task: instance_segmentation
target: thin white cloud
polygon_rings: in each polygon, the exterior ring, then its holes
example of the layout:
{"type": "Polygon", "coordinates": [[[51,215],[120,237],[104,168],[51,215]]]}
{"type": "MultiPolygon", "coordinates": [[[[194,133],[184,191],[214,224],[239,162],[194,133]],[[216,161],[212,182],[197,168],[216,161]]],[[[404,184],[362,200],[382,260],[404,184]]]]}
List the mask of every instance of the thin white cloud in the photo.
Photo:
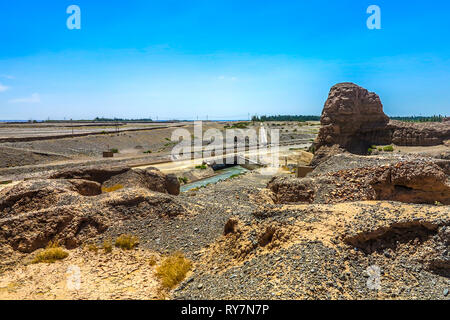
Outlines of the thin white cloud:
{"type": "Polygon", "coordinates": [[[10,80],[15,79],[15,77],[11,75],[3,74],[1,75],[0,76],[0,77],[5,78],[10,80]]]}
{"type": "Polygon", "coordinates": [[[4,85],[0,83],[0,92],[4,92],[8,90],[10,87],[4,85]]]}
{"type": "Polygon", "coordinates": [[[34,93],[30,96],[32,97],[21,98],[9,100],[10,103],[40,103],[41,101],[40,96],[38,93],[34,93]]]}
{"type": "Polygon", "coordinates": [[[222,75],[218,77],[218,80],[227,80],[236,81],[237,79],[237,77],[227,77],[222,75]]]}

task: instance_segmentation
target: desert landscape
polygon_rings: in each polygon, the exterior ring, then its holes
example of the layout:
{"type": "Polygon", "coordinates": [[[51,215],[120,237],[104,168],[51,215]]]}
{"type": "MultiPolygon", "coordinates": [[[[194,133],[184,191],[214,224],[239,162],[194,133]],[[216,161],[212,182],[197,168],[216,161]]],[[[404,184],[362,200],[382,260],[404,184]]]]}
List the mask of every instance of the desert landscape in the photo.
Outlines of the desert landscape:
{"type": "Polygon", "coordinates": [[[331,87],[319,121],[203,121],[201,130],[215,129],[224,134],[230,128],[245,135],[245,130],[262,130],[268,134],[269,146],[233,145],[232,163],[220,167],[217,155],[173,161],[170,154],[178,142],[171,138],[176,129],[187,129],[193,140],[200,139],[202,153],[212,141],[195,136],[195,125],[192,121],[140,122],[80,122],[0,123],[0,299],[38,300],[43,299],[212,299],[278,299],[450,299],[450,121],[417,123],[392,120],[385,114],[379,95],[355,84],[346,82],[331,87]],[[271,174],[267,174],[267,163],[249,161],[251,153],[276,155],[280,163],[271,174]],[[271,129],[279,129],[279,146],[276,153],[272,146],[271,129]]]}

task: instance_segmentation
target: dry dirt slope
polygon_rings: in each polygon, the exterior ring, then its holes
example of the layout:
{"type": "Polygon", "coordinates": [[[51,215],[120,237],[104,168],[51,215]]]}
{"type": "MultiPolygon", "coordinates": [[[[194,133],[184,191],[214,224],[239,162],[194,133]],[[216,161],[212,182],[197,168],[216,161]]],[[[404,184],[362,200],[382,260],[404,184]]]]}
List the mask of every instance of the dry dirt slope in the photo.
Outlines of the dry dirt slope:
{"type": "Polygon", "coordinates": [[[449,207],[384,201],[350,202],[338,204],[274,204],[266,186],[270,178],[253,172],[194,192],[177,196],[150,191],[144,188],[125,188],[109,194],[86,195],[88,190],[98,192],[99,182],[68,178],[53,180],[51,189],[46,189],[45,180],[30,181],[15,187],[17,191],[36,190],[18,202],[3,202],[0,232],[3,236],[2,265],[12,263],[1,276],[2,293],[13,297],[34,298],[74,297],[72,293],[64,291],[64,279],[68,264],[79,264],[87,286],[79,293],[82,298],[148,298],[155,292],[152,268],[146,269],[146,257],[154,252],[158,254],[181,250],[195,262],[192,276],[172,293],[172,298],[207,299],[234,298],[257,299],[397,299],[448,299],[445,293],[449,286],[449,207]],[[52,215],[52,219],[70,218],[61,233],[68,244],[76,246],[91,241],[101,242],[125,232],[138,235],[141,240],[140,251],[132,252],[130,256],[96,256],[73,249],[66,261],[49,266],[25,265],[26,260],[36,253],[19,253],[15,248],[28,252],[46,244],[40,241],[39,230],[47,230],[45,234],[50,241],[56,235],[50,225],[43,229],[36,223],[18,233],[16,228],[5,229],[9,222],[19,221],[27,215],[38,218],[50,208],[39,207],[49,203],[67,212],[64,216],[52,215]],[[380,288],[373,290],[366,285],[371,276],[367,272],[369,267],[379,267],[380,288]],[[72,206],[83,205],[83,213],[72,206]],[[37,292],[40,286],[45,286],[44,292],[37,292]],[[142,255],[142,259],[135,259],[133,255],[142,255]],[[115,289],[119,292],[119,296],[111,294],[115,289]],[[10,215],[14,218],[5,220],[5,215],[10,215]],[[8,232],[14,232],[14,237],[8,236],[8,232]],[[36,194],[40,200],[32,201],[36,194]]]}
{"type": "Polygon", "coordinates": [[[174,298],[189,299],[400,299],[447,299],[446,293],[450,284],[448,244],[450,239],[450,213],[448,207],[414,205],[386,202],[356,202],[333,205],[292,205],[256,211],[250,216],[238,215],[229,223],[224,235],[209,248],[204,250],[198,263],[195,275],[184,283],[174,294],[174,298]],[[374,291],[366,283],[370,278],[368,267],[379,268],[380,287],[374,291]]]}
{"type": "Polygon", "coordinates": [[[97,253],[81,249],[70,250],[70,256],[61,262],[50,264],[24,264],[11,271],[0,274],[0,300],[28,300],[55,299],[59,300],[76,299],[87,299],[91,300],[102,299],[157,299],[161,298],[159,289],[161,284],[155,274],[155,266],[150,263],[153,259],[160,260],[159,255],[146,250],[125,251],[117,249],[108,254],[99,249],[97,253]],[[79,274],[79,287],[77,287],[77,278],[79,274]]]}

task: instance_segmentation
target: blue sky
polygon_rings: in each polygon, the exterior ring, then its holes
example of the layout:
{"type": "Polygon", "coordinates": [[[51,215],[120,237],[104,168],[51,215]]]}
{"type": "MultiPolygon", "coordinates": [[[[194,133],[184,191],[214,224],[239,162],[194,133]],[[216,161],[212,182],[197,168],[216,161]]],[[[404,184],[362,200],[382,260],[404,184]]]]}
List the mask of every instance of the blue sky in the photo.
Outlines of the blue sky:
{"type": "Polygon", "coordinates": [[[330,87],[337,82],[352,81],[380,94],[387,115],[417,115],[450,114],[450,1],[318,0],[314,1],[214,0],[195,1],[149,0],[110,1],[104,0],[56,0],[32,1],[17,0],[0,2],[0,29],[2,33],[0,44],[0,119],[89,119],[99,116],[109,117],[175,119],[246,119],[248,114],[320,114],[330,87]],[[68,30],[66,8],[74,3],[81,8],[81,30],[68,30]],[[381,30],[368,30],[366,8],[373,3],[381,8],[381,30]]]}

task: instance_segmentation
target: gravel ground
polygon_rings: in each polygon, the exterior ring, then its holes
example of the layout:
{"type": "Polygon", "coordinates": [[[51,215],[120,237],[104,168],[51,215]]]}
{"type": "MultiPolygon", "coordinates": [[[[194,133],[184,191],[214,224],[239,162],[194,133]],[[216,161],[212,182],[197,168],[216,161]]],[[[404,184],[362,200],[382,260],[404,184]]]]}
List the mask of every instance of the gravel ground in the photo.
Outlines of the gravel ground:
{"type": "Polygon", "coordinates": [[[232,267],[221,273],[200,273],[187,280],[174,294],[174,299],[403,299],[449,299],[443,293],[450,285],[449,279],[427,272],[420,272],[421,265],[409,263],[395,265],[395,270],[388,259],[367,257],[356,251],[350,249],[346,255],[339,254],[334,250],[315,242],[297,243],[286,249],[282,249],[275,253],[257,256],[240,266],[232,267]],[[381,265],[381,290],[371,290],[366,285],[368,277],[365,269],[372,265],[381,265]],[[391,281],[392,273],[402,276],[395,281],[391,281]]]}
{"type": "Polygon", "coordinates": [[[307,175],[311,177],[314,177],[328,173],[336,172],[341,170],[345,170],[366,167],[378,167],[395,163],[400,162],[416,160],[429,161],[433,159],[428,156],[414,154],[394,153],[383,153],[382,155],[366,156],[362,156],[348,153],[344,153],[333,156],[316,167],[314,171],[307,175]]]}
{"type": "Polygon", "coordinates": [[[66,157],[53,154],[39,153],[14,149],[15,148],[0,147],[0,168],[7,168],[19,166],[30,165],[42,163],[46,163],[66,159],[66,157]]]}
{"type": "Polygon", "coordinates": [[[131,299],[135,300],[144,299],[159,299],[159,282],[155,274],[155,265],[148,262],[152,259],[159,262],[160,256],[147,250],[139,250],[127,251],[115,248],[111,253],[105,253],[101,248],[96,252],[81,248],[70,251],[69,257],[55,264],[26,264],[18,266],[13,270],[4,274],[0,278],[0,300],[10,300],[14,299],[21,300],[66,300],[131,299]],[[77,285],[75,274],[79,274],[79,290],[70,289],[67,284],[77,285]]]}
{"type": "Polygon", "coordinates": [[[110,165],[114,166],[125,165],[132,165],[147,164],[151,162],[165,161],[169,161],[169,157],[166,153],[161,155],[141,156],[122,158],[110,158],[102,159],[104,158],[92,159],[59,161],[46,164],[41,164],[29,165],[18,167],[4,168],[0,168],[0,180],[22,180],[28,178],[44,178],[57,171],[84,166],[99,165],[97,166],[110,165]]]}
{"type": "MultiPolygon", "coordinates": [[[[400,241],[401,245],[392,248],[388,246],[381,251],[367,252],[344,241],[342,237],[365,232],[393,224],[397,221],[417,220],[421,217],[428,217],[448,224],[449,214],[448,207],[403,204],[395,202],[358,202],[342,204],[344,208],[331,205],[276,205],[264,198],[264,189],[270,177],[251,172],[243,176],[180,195],[180,200],[184,200],[196,212],[191,216],[168,219],[149,218],[144,221],[129,221],[109,229],[102,239],[130,232],[139,236],[143,248],[153,250],[162,254],[180,250],[196,263],[193,275],[172,292],[172,298],[177,299],[450,299],[445,293],[450,286],[448,271],[429,269],[418,257],[434,244],[427,239],[417,245],[415,236],[400,241]],[[274,247],[257,247],[247,252],[245,248],[249,243],[258,243],[258,233],[269,225],[274,225],[286,230],[286,239],[274,247]],[[245,237],[231,245],[223,234],[225,225],[231,216],[238,219],[243,226],[245,237]],[[370,289],[367,284],[369,278],[368,269],[377,265],[380,269],[380,290],[370,289]],[[353,220],[340,217],[347,212],[356,212],[353,220]],[[335,224],[337,230],[327,231],[321,227],[335,224]],[[236,257],[234,253],[243,251],[245,255],[236,257]],[[302,224],[310,224],[315,227],[306,227],[302,224]]],[[[415,233],[414,227],[406,232],[415,233]]]]}
{"type": "MultiPolygon", "coordinates": [[[[164,254],[180,250],[195,263],[191,276],[172,292],[171,298],[178,299],[450,299],[448,292],[450,286],[448,241],[450,212],[448,206],[416,205],[385,201],[375,202],[351,202],[339,204],[301,204],[289,205],[273,204],[265,188],[271,178],[254,171],[238,177],[179,195],[177,201],[183,202],[192,213],[173,217],[161,215],[147,215],[143,218],[126,220],[114,224],[95,240],[99,243],[125,233],[136,235],[140,240],[140,250],[164,254]],[[379,270],[380,288],[370,288],[371,270],[379,270]],[[228,221],[236,221],[236,228],[224,236],[224,229],[228,221]],[[433,227],[424,231],[421,224],[433,227]]],[[[344,155],[334,157],[318,167],[313,175],[364,166],[373,166],[408,160],[408,155],[390,155],[363,157],[344,155]]]]}
{"type": "MultiPolygon", "coordinates": [[[[368,254],[361,249],[347,244],[340,240],[338,233],[332,234],[331,241],[327,241],[319,235],[315,238],[305,234],[302,230],[292,231],[287,243],[267,249],[258,247],[243,259],[233,256],[234,248],[223,238],[216,243],[217,250],[203,251],[199,257],[194,275],[173,292],[173,298],[178,299],[449,299],[445,294],[450,285],[449,274],[428,269],[413,257],[425,251],[431,244],[430,240],[419,244],[403,241],[394,249],[390,248],[368,254]],[[369,279],[368,269],[372,266],[378,266],[380,270],[380,288],[375,290],[366,285],[369,279]]],[[[330,206],[307,205],[300,209],[291,209],[287,206],[277,211],[278,215],[262,219],[264,223],[293,226],[300,221],[322,225],[324,217],[340,212],[330,206]]],[[[370,220],[370,216],[377,217],[386,211],[402,212],[403,205],[394,202],[386,204],[387,209],[370,203],[351,203],[349,208],[357,208],[360,213],[359,221],[370,220]]],[[[428,213],[425,206],[416,205],[407,207],[415,217],[420,210],[426,215],[434,212],[441,217],[445,215],[448,223],[448,213],[443,210],[436,213],[431,205],[428,213]]],[[[253,215],[240,215],[244,225],[250,226],[258,223],[253,215]]],[[[256,237],[253,231],[247,233],[250,240],[256,237]]],[[[237,246],[245,244],[243,240],[237,246]]]]}
{"type": "Polygon", "coordinates": [[[180,249],[189,257],[196,257],[199,250],[208,246],[222,235],[224,226],[228,219],[238,211],[249,213],[259,205],[251,200],[249,195],[256,194],[260,189],[265,187],[270,177],[259,174],[255,172],[251,172],[239,177],[225,181],[194,191],[183,193],[179,196],[179,201],[188,203],[187,207],[193,209],[196,213],[188,217],[163,218],[153,217],[137,221],[127,221],[110,229],[102,238],[113,238],[123,233],[132,233],[138,235],[142,245],[147,248],[161,252],[172,252],[180,249]]]}

